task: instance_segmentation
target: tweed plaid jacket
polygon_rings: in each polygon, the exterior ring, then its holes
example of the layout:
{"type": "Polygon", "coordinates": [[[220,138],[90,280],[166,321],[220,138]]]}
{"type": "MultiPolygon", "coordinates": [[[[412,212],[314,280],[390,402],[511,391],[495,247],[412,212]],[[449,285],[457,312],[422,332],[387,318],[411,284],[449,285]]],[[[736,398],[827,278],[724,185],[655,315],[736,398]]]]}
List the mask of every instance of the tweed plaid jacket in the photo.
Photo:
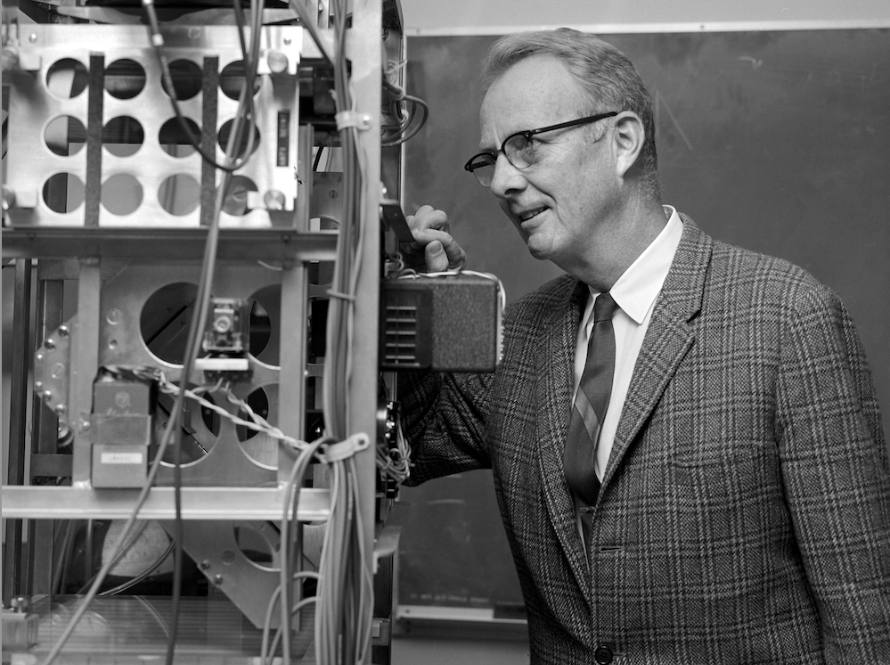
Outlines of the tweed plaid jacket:
{"type": "Polygon", "coordinates": [[[506,317],[503,361],[494,375],[413,375],[401,383],[407,435],[414,448],[413,482],[472,468],[492,467],[496,494],[526,604],[532,664],[606,663],[632,664],[890,663],[890,462],[867,364],[853,324],[839,298],[800,269],[788,263],[714,241],[685,216],[683,238],[657,303],[636,365],[593,519],[593,533],[586,557],[563,467],[563,448],[571,409],[573,349],[587,287],[565,275],[511,306],[506,317]]]}

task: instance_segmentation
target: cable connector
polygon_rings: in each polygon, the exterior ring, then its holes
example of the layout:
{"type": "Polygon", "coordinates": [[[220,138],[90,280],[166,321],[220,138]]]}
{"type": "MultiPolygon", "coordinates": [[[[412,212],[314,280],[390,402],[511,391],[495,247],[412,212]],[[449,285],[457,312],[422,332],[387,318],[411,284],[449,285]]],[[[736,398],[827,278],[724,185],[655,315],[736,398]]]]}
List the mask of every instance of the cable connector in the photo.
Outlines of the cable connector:
{"type": "Polygon", "coordinates": [[[316,453],[316,457],[322,462],[327,464],[348,459],[358,452],[365,450],[369,447],[370,441],[368,436],[363,433],[358,433],[350,436],[343,441],[324,445],[323,452],[316,453]]]}
{"type": "Polygon", "coordinates": [[[372,117],[368,114],[356,112],[348,109],[348,111],[341,111],[335,114],[335,118],[338,130],[342,131],[344,129],[354,127],[360,130],[366,131],[371,129],[372,125],[372,117]]]}

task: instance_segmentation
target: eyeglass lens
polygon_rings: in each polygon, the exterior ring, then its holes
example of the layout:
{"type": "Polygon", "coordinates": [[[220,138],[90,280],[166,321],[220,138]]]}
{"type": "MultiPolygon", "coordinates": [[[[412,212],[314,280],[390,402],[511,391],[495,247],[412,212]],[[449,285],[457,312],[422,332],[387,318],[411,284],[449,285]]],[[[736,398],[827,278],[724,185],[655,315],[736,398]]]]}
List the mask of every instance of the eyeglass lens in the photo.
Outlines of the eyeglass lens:
{"type": "MultiPolygon", "coordinates": [[[[503,145],[502,150],[508,161],[516,168],[524,169],[534,164],[536,160],[534,142],[522,134],[517,134],[510,137],[503,145]]],[[[476,163],[472,171],[479,183],[486,187],[490,185],[493,178],[495,167],[495,162],[480,164],[476,163]]]]}
{"type": "Polygon", "coordinates": [[[520,169],[529,167],[537,161],[535,152],[534,141],[521,134],[515,134],[507,140],[503,147],[503,151],[510,163],[515,167],[520,169]]]}

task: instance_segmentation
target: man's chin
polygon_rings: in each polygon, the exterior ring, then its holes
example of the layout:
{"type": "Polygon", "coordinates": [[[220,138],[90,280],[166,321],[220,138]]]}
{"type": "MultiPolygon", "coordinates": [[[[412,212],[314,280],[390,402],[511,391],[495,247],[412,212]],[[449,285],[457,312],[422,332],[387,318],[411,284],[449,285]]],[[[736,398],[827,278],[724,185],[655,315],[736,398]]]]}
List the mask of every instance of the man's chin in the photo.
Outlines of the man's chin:
{"type": "Polygon", "coordinates": [[[535,242],[533,236],[526,241],[528,251],[533,258],[540,260],[549,260],[550,256],[550,246],[545,247],[535,242]]]}

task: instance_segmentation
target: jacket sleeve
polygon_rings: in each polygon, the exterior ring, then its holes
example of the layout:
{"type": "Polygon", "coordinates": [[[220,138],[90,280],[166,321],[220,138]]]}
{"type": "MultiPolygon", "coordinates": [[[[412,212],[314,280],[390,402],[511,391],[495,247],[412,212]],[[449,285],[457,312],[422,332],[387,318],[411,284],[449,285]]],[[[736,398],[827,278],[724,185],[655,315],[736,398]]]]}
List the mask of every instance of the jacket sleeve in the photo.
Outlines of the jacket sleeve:
{"type": "Polygon", "coordinates": [[[457,374],[426,372],[411,372],[399,376],[398,390],[404,430],[411,448],[411,475],[406,484],[414,486],[432,478],[479,468],[489,468],[491,464],[485,438],[485,423],[491,374],[457,374]]]}
{"type": "Polygon", "coordinates": [[[809,288],[790,305],[781,347],[777,392],[777,435],[784,487],[806,573],[820,613],[826,662],[858,664],[886,662],[890,654],[890,464],[877,401],[862,346],[850,317],[840,300],[828,288],[809,288]]]}

